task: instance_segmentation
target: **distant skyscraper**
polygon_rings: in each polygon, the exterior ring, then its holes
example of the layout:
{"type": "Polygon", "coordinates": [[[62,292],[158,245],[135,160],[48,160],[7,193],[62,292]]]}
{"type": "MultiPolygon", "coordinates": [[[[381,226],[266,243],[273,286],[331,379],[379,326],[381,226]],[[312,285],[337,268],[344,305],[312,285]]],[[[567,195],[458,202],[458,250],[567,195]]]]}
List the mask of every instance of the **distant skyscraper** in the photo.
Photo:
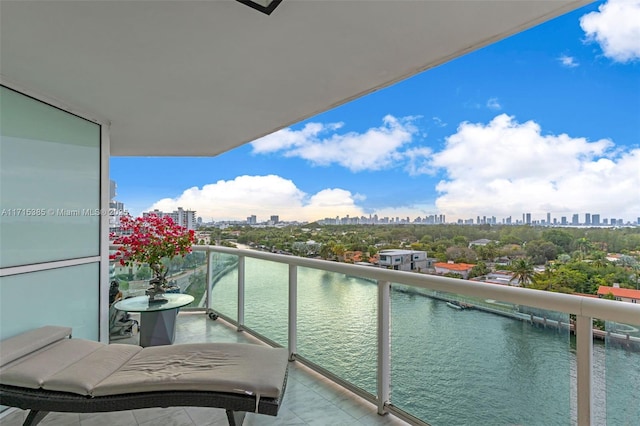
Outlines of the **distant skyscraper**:
{"type": "Polygon", "coordinates": [[[526,219],[525,223],[529,225],[531,224],[531,213],[526,213],[526,219]]]}
{"type": "Polygon", "coordinates": [[[586,213],[585,216],[585,220],[584,225],[590,225],[591,223],[591,215],[590,213],[586,213]]]}
{"type": "Polygon", "coordinates": [[[592,215],[591,224],[594,225],[599,226],[600,224],[600,214],[594,214],[592,215]]]}
{"type": "Polygon", "coordinates": [[[548,212],[546,216],[547,217],[546,221],[547,225],[550,225],[551,223],[551,213],[548,212]]]}
{"type": "Polygon", "coordinates": [[[572,219],[572,225],[579,225],[579,215],[577,214],[573,214],[572,219]]]}
{"type": "Polygon", "coordinates": [[[109,214],[109,232],[119,232],[120,226],[120,219],[123,215],[127,215],[129,213],[125,210],[124,203],[114,200],[117,195],[117,185],[114,180],[110,180],[110,191],[109,214]]]}
{"type": "Polygon", "coordinates": [[[271,215],[270,220],[273,224],[275,224],[279,223],[279,215],[271,215]]]}
{"type": "Polygon", "coordinates": [[[195,211],[189,210],[185,210],[179,206],[177,210],[170,213],[161,211],[157,209],[150,212],[143,212],[143,217],[146,217],[150,215],[155,215],[162,218],[167,216],[172,218],[174,222],[178,225],[191,230],[195,229],[196,221],[195,215],[195,211]]]}
{"type": "Polygon", "coordinates": [[[561,219],[561,225],[567,225],[567,218],[566,216],[562,216],[561,219]]]}

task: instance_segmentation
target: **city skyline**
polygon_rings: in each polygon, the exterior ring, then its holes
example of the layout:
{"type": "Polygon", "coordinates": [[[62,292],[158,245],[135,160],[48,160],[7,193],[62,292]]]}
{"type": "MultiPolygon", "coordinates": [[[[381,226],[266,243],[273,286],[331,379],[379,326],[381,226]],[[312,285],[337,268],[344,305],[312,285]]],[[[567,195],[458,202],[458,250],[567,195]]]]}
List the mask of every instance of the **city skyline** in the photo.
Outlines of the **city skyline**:
{"type": "MultiPolygon", "coordinates": [[[[523,213],[521,218],[511,216],[504,218],[498,218],[494,216],[476,216],[476,218],[460,219],[453,222],[446,221],[446,215],[431,215],[423,217],[380,217],[376,214],[358,217],[344,216],[327,217],[313,221],[323,224],[396,224],[400,223],[425,224],[449,224],[472,225],[486,224],[497,225],[529,225],[552,226],[613,226],[640,225],[640,216],[633,220],[627,220],[617,217],[602,217],[597,213],[574,213],[569,216],[555,217],[551,212],[547,212],[545,218],[539,219],[529,213],[523,213]]],[[[216,220],[207,220],[198,215],[196,211],[188,210],[178,207],[176,212],[164,212],[157,209],[141,213],[144,217],[152,213],[161,216],[170,216],[179,224],[188,223],[191,230],[196,222],[200,224],[207,223],[242,223],[250,225],[268,224],[273,225],[280,223],[294,222],[299,223],[297,220],[281,221],[279,215],[271,214],[268,219],[259,219],[257,215],[251,214],[244,219],[215,221],[216,220]]],[[[299,221],[304,223],[308,221],[299,221]]]]}
{"type": "Polygon", "coordinates": [[[206,220],[242,220],[253,214],[264,218],[277,213],[281,219],[311,221],[338,216],[420,217],[443,214],[449,223],[481,216],[518,217],[524,212],[546,220],[547,211],[558,217],[589,212],[634,223],[640,213],[640,106],[637,99],[640,95],[640,0],[612,0],[595,3],[379,91],[212,158],[111,158],[111,178],[119,183],[119,198],[134,215],[150,210],[174,211],[178,206],[196,211],[206,220]]]}

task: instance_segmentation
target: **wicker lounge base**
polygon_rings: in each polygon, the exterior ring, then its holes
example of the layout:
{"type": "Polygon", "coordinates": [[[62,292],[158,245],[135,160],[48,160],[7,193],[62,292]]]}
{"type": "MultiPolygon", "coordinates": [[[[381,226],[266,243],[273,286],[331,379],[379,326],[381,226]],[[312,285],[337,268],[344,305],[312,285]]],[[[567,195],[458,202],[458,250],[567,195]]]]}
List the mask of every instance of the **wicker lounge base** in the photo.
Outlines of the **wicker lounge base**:
{"type": "Polygon", "coordinates": [[[51,334],[52,329],[60,335],[60,327],[47,327],[30,332],[16,343],[22,335],[0,342],[0,404],[30,411],[23,425],[36,425],[50,412],[94,413],[131,410],[144,408],[190,406],[225,408],[230,426],[242,425],[246,412],[277,416],[286,385],[288,367],[286,350],[241,344],[195,344],[145,348],[129,345],[106,345],[95,342],[87,343],[91,350],[78,354],[78,344],[84,348],[84,341],[77,339],[41,339],[43,335],[51,334]],[[64,349],[68,342],[75,342],[75,347],[64,349]],[[159,360],[165,363],[161,370],[155,364],[159,360]]]}
{"type": "MultiPolygon", "coordinates": [[[[241,425],[247,412],[255,412],[256,399],[252,396],[226,393],[185,391],[155,392],[96,397],[91,398],[64,392],[56,392],[21,388],[10,386],[0,385],[0,404],[7,406],[21,408],[30,411],[23,425],[36,425],[50,412],[88,413],[122,411],[146,408],[189,406],[221,408],[225,409],[231,426],[241,425]]],[[[266,415],[277,416],[281,401],[273,398],[261,398],[257,412],[266,415]]]]}

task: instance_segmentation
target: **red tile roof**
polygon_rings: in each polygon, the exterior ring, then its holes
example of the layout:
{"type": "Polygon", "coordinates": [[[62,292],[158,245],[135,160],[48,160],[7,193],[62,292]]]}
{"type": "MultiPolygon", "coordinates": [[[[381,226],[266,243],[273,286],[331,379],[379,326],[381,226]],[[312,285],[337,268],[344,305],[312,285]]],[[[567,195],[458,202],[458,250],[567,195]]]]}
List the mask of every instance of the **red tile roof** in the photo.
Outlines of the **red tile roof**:
{"type": "Polygon", "coordinates": [[[604,286],[600,286],[598,290],[598,295],[606,295],[610,293],[617,297],[621,297],[635,299],[640,299],[640,290],[636,290],[623,288],[604,286]]]}
{"type": "Polygon", "coordinates": [[[437,268],[441,268],[450,270],[461,271],[465,271],[471,269],[475,266],[474,264],[456,263],[437,262],[433,265],[437,268]]]}

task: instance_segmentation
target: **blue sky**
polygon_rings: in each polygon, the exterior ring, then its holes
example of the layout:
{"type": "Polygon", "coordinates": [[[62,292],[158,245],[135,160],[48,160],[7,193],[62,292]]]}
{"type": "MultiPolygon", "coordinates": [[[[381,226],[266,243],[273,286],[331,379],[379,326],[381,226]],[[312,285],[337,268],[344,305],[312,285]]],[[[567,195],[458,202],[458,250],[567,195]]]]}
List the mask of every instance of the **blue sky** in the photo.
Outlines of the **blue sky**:
{"type": "Polygon", "coordinates": [[[610,0],[590,5],[344,105],[216,157],[191,158],[111,157],[111,178],[118,183],[118,198],[134,216],[155,207],[168,212],[180,207],[195,210],[205,220],[243,220],[254,213],[260,222],[278,214],[282,220],[310,221],[337,216],[422,217],[432,214],[445,214],[448,222],[480,216],[520,219],[526,211],[535,219],[545,219],[547,211],[555,218],[587,213],[634,222],[640,215],[640,0],[610,0]]]}

